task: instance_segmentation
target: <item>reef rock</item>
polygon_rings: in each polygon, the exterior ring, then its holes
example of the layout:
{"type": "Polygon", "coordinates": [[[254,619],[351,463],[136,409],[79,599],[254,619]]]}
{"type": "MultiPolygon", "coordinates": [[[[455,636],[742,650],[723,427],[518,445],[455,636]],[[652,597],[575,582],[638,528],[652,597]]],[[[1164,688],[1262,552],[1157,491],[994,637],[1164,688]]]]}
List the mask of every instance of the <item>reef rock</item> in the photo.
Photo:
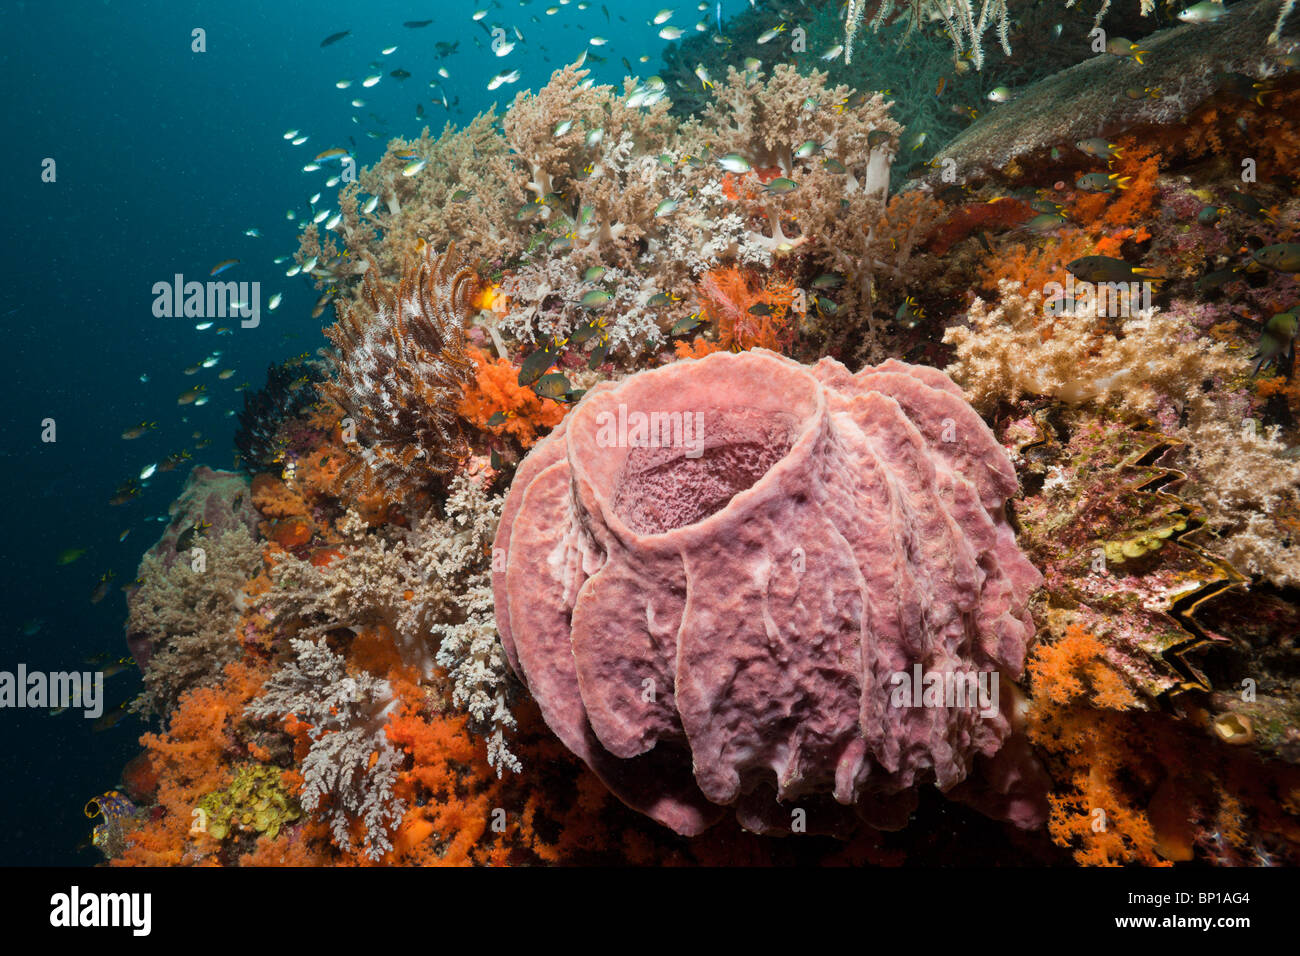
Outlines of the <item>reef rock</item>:
{"type": "MultiPolygon", "coordinates": [[[[830,358],[808,367],[760,350],[683,361],[593,389],[521,465],[506,501],[495,544],[493,581],[498,627],[511,664],[533,693],[549,726],[623,801],[682,834],[699,834],[733,805],[743,826],[763,832],[790,832],[802,820],[809,831],[843,833],[862,820],[892,829],[904,825],[922,782],[948,790],[967,778],[978,756],[994,756],[1012,732],[1010,696],[998,693],[999,679],[1019,677],[1034,627],[1025,605],[1042,578],[1019,551],[1003,507],[1018,485],[1009,458],[955,384],[938,370],[890,361],[854,374],[830,358]],[[959,698],[922,697],[922,686],[959,683],[988,690],[984,706],[959,698]]],[[[1008,781],[1035,775],[1002,771],[992,786],[1018,823],[1034,822],[1037,805],[1007,796],[1008,781]]]]}
{"type": "Polygon", "coordinates": [[[956,162],[957,176],[964,181],[976,173],[1003,169],[1014,159],[1023,165],[1053,167],[1049,147],[1125,131],[1140,137],[1144,128],[1178,123],[1216,93],[1239,98],[1243,94],[1230,92],[1233,75],[1258,80],[1288,71],[1276,57],[1300,37],[1300,17],[1287,18],[1278,46],[1267,41],[1276,25],[1281,4],[1276,0],[1243,0],[1217,22],[1178,25],[1143,37],[1138,46],[1145,51],[1140,65],[1134,57],[1117,57],[1105,52],[1017,91],[1012,101],[993,110],[951,141],[930,163],[936,171],[927,178],[937,183],[948,159],[956,162]]]}

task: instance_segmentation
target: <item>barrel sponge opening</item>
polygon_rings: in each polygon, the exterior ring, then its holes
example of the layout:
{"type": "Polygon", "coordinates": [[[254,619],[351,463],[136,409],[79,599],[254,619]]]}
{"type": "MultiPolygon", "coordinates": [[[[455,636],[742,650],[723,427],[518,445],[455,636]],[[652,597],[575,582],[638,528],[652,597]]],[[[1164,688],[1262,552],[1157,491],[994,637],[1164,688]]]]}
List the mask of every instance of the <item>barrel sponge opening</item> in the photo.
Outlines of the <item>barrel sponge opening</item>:
{"type": "Polygon", "coordinates": [[[613,510],[632,530],[640,534],[658,534],[695,523],[724,509],[735,495],[755,485],[790,450],[794,421],[788,416],[731,409],[716,409],[657,419],[651,415],[650,422],[668,421],[674,441],[657,441],[658,447],[637,447],[630,449],[613,497],[613,510]],[[679,420],[691,424],[674,427],[679,420]]]}

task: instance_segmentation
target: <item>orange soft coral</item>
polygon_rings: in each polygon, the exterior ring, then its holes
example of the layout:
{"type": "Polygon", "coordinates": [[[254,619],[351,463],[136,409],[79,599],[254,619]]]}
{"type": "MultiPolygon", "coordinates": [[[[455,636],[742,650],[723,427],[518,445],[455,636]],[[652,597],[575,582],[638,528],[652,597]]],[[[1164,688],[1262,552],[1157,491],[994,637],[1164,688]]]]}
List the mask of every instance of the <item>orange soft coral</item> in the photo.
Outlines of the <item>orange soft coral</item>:
{"type": "Polygon", "coordinates": [[[294,485],[309,499],[333,498],[339,495],[341,488],[342,472],[349,459],[349,455],[341,446],[332,441],[327,441],[313,449],[311,453],[302,457],[296,462],[294,485]]]}
{"type": "Polygon", "coordinates": [[[1159,200],[1158,183],[1162,155],[1157,145],[1139,142],[1134,138],[1126,138],[1120,142],[1120,154],[1113,160],[1112,171],[1126,185],[1113,193],[1079,193],[1067,207],[1067,216],[1074,222],[1087,229],[1104,228],[1138,227],[1149,219],[1159,200]]]}
{"type": "Polygon", "coordinates": [[[329,827],[321,821],[309,821],[303,824],[286,829],[274,839],[263,836],[258,839],[252,852],[242,855],[238,865],[266,867],[343,866],[352,865],[355,860],[339,854],[331,847],[329,827]]]}
{"type": "Polygon", "coordinates": [[[1076,625],[1068,628],[1064,637],[1054,643],[1039,643],[1031,653],[1029,665],[1033,676],[1035,697],[1043,697],[1055,704],[1065,705],[1082,696],[1090,696],[1092,703],[1107,709],[1126,709],[1138,703],[1116,672],[1105,663],[1105,643],[1076,625]]]}
{"type": "Polygon", "coordinates": [[[702,358],[715,352],[724,350],[716,343],[710,342],[701,337],[697,336],[692,343],[688,344],[680,340],[675,343],[676,358],[702,358]]]}
{"type": "Polygon", "coordinates": [[[1070,231],[1057,238],[1037,244],[1016,244],[1000,247],[997,256],[987,258],[979,275],[981,289],[997,300],[999,279],[1007,279],[1021,283],[1024,292],[1041,291],[1049,281],[1064,282],[1066,275],[1066,264],[1076,259],[1093,253],[1093,240],[1081,232],[1070,231]]]}
{"type": "Polygon", "coordinates": [[[1255,387],[1257,396],[1262,400],[1266,400],[1276,395],[1282,399],[1294,413],[1300,409],[1300,380],[1294,381],[1288,381],[1284,376],[1278,376],[1271,378],[1258,380],[1255,387]]]}
{"type": "Polygon", "coordinates": [[[1046,751],[1063,756],[1063,786],[1050,796],[1049,830],[1057,844],[1072,848],[1077,861],[1086,865],[1163,864],[1156,851],[1154,831],[1124,772],[1129,762],[1124,736],[1112,736],[1115,728],[1096,726],[1097,712],[1131,707],[1138,702],[1119,676],[1106,662],[1104,642],[1073,624],[1058,641],[1037,644],[1028,661],[1034,696],[1029,729],[1031,740],[1046,751]]]}
{"type": "Polygon", "coordinates": [[[1129,177],[1129,184],[1106,209],[1102,219],[1103,224],[1110,227],[1139,227],[1149,220],[1159,201],[1157,184],[1162,158],[1158,148],[1150,144],[1141,144],[1135,139],[1129,138],[1122,141],[1122,152],[1115,164],[1115,169],[1122,177],[1129,177]]]}
{"type": "Polygon", "coordinates": [[[304,424],[310,429],[323,432],[332,436],[334,441],[339,442],[340,422],[346,416],[341,407],[332,401],[322,398],[308,409],[304,418],[304,424]]]}
{"type": "Polygon", "coordinates": [[[441,714],[424,689],[394,671],[389,678],[403,705],[390,719],[387,730],[390,740],[409,754],[412,766],[402,773],[395,790],[409,805],[386,863],[405,865],[488,865],[625,860],[621,853],[631,848],[639,861],[651,866],[680,858],[678,849],[661,839],[662,832],[615,801],[605,786],[550,735],[534,708],[520,708],[517,740],[528,772],[498,777],[488,764],[482,742],[468,730],[466,716],[441,714]]]}
{"type": "Polygon", "coordinates": [[[164,733],[143,735],[141,740],[158,780],[157,808],[144,824],[127,834],[127,850],[114,863],[118,865],[173,865],[206,862],[218,848],[218,843],[194,827],[193,810],[204,795],[228,786],[231,774],[229,762],[224,759],[235,745],[233,727],[242,719],[244,708],[261,687],[269,671],[265,664],[237,662],[227,665],[222,685],[198,687],[182,694],[164,733]]]}
{"type": "Polygon", "coordinates": [[[1148,136],[1166,139],[1165,149],[1184,154],[1190,161],[1207,156],[1248,156],[1256,159],[1259,169],[1292,170],[1300,159],[1300,130],[1292,118],[1300,112],[1300,88],[1262,90],[1259,103],[1246,98],[1235,98],[1229,103],[1218,97],[1189,116],[1181,126],[1156,127],[1148,136]]]}
{"type": "Polygon", "coordinates": [[[1147,708],[1108,660],[1108,642],[1071,623],[1056,639],[1038,644],[1026,665],[1034,693],[1027,720],[1029,737],[1051,765],[1058,786],[1050,799],[1049,832],[1058,844],[1072,849],[1076,860],[1084,865],[1167,865],[1205,854],[1218,864],[1254,863],[1259,848],[1267,845],[1280,861],[1293,859],[1300,844],[1300,807],[1279,798],[1300,784],[1300,768],[1278,762],[1262,763],[1248,751],[1217,741],[1192,722],[1147,708]]]}
{"type": "Polygon", "coordinates": [[[789,347],[795,330],[792,320],[796,288],[794,281],[774,274],[763,285],[752,272],[735,267],[720,267],[705,274],[699,285],[702,318],[716,323],[718,348],[737,351],[761,347],[781,352],[789,347]]]}
{"type": "Polygon", "coordinates": [[[722,192],[731,201],[752,200],[759,198],[763,193],[762,186],[781,176],[783,172],[777,167],[765,167],[741,174],[725,173],[722,179],[722,192]]]}
{"type": "Polygon", "coordinates": [[[519,368],[504,359],[495,359],[473,346],[466,350],[474,365],[474,378],[466,387],[464,395],[457,412],[469,422],[483,430],[499,436],[509,434],[517,439],[525,449],[531,447],[545,431],[560,423],[567,413],[567,407],[550,399],[540,398],[532,389],[518,384],[519,368]],[[499,424],[488,424],[496,413],[502,413],[505,420],[499,424]]]}
{"type": "Polygon", "coordinates": [[[492,773],[478,765],[481,759],[475,742],[465,727],[467,717],[424,717],[410,710],[389,720],[389,735],[394,744],[410,752],[414,767],[403,775],[397,791],[411,806],[399,830],[399,840],[394,847],[395,861],[429,865],[464,865],[497,856],[490,845],[478,846],[492,818],[492,773]],[[418,793],[424,798],[421,807],[414,798],[418,793]]]}
{"type": "Polygon", "coordinates": [[[269,473],[260,473],[253,478],[251,486],[251,502],[265,518],[283,518],[309,515],[310,508],[302,495],[288,486],[284,481],[269,473]]]}

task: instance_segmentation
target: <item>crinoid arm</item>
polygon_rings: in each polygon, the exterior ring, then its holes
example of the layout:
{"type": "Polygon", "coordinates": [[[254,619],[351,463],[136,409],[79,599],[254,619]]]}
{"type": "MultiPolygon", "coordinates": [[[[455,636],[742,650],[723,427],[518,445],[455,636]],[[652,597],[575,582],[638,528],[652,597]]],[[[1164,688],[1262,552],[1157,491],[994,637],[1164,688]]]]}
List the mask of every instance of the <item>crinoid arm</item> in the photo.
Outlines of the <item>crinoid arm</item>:
{"type": "Polygon", "coordinates": [[[342,407],[356,426],[355,459],[345,470],[344,479],[360,479],[364,490],[402,498],[439,476],[452,472],[468,453],[455,410],[473,370],[466,352],[465,328],[479,282],[475,273],[458,258],[453,245],[441,256],[428,246],[417,263],[405,271],[395,287],[381,282],[374,262],[364,276],[360,305],[353,306],[325,333],[337,350],[336,376],[321,389],[342,407]]]}

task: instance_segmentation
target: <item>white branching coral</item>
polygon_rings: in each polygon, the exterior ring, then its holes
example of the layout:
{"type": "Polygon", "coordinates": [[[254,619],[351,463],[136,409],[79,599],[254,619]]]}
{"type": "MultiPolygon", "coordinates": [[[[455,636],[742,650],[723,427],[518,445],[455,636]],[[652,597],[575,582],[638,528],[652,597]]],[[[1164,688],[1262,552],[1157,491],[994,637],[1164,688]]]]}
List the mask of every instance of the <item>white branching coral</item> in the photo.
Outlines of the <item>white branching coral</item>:
{"type": "Polygon", "coordinates": [[[264,611],[279,627],[309,638],[341,627],[357,632],[367,628],[381,628],[390,635],[404,664],[426,678],[433,674],[434,651],[429,642],[433,622],[446,597],[445,582],[424,580],[416,567],[414,550],[401,530],[367,534],[365,522],[351,512],[337,523],[346,540],[340,547],[343,556],[322,567],[285,555],[272,571],[273,587],[264,597],[264,611]]]}
{"type": "MultiPolygon", "coordinates": [[[[1008,35],[1010,27],[1007,0],[983,0],[976,11],[975,0],[908,0],[903,4],[897,4],[892,0],[879,0],[876,13],[870,25],[873,30],[878,29],[899,5],[908,7],[908,33],[933,19],[941,20],[958,56],[969,55],[976,69],[981,69],[984,61],[982,45],[983,37],[990,27],[994,27],[1004,55],[1010,56],[1011,52],[1008,35]]],[[[845,49],[845,63],[851,63],[853,42],[860,24],[865,17],[866,0],[849,0],[846,16],[845,49]]]]}
{"type": "Polygon", "coordinates": [[[235,627],[244,602],[243,587],[262,567],[261,550],[246,528],[239,526],[214,537],[198,536],[170,567],[159,553],[146,553],[139,570],[140,587],[129,599],[128,632],[148,639],[151,651],[144,677],[145,691],[138,707],[144,713],[166,713],[184,689],[220,681],[226,664],[238,659],[243,651],[235,627]]]}
{"type": "Polygon", "coordinates": [[[1187,442],[1184,464],[1189,477],[1180,494],[1206,510],[1206,530],[1214,537],[1209,546],[1242,573],[1261,577],[1280,588],[1300,585],[1300,461],[1285,456],[1286,446],[1278,440],[1276,428],[1266,429],[1248,415],[1244,403],[1195,390],[1187,397],[1186,414],[1188,424],[1177,436],[1187,442]]]}
{"type": "Polygon", "coordinates": [[[310,726],[311,747],[301,766],[304,781],[300,803],[307,811],[321,811],[327,816],[335,843],[345,851],[353,850],[352,829],[359,821],[364,833],[361,850],[372,860],[379,860],[393,848],[388,834],[401,821],[406,805],[392,792],[404,755],[388,741],[384,728],[396,701],[390,684],[364,672],[349,675],[344,657],[334,654],[322,640],[293,640],[290,644],[298,657],[272,674],[261,695],[246,710],[251,717],[283,719],[291,715],[310,726]]]}
{"type": "MultiPolygon", "coordinates": [[[[564,339],[599,314],[614,316],[606,327],[609,349],[626,348],[637,352],[647,339],[654,343],[663,337],[654,313],[647,311],[647,303],[657,290],[633,267],[608,267],[599,283],[587,282],[568,260],[547,258],[528,262],[502,283],[502,291],[510,300],[510,308],[499,320],[500,330],[520,342],[539,346],[556,339],[564,339]],[[581,305],[582,296],[596,289],[607,290],[611,297],[597,313],[581,305]]],[[[593,337],[589,344],[594,348],[598,341],[593,337]]]]}
{"type": "Polygon", "coordinates": [[[265,611],[280,626],[307,638],[343,627],[355,632],[368,627],[390,636],[404,664],[428,680],[440,666],[451,681],[451,705],[469,714],[472,728],[487,740],[489,762],[499,771],[521,767],[506,743],[506,733],[516,726],[509,709],[509,669],[499,646],[492,615],[490,548],[500,514],[501,498],[488,496],[475,480],[462,474],[452,481],[443,517],[430,511],[409,532],[394,527],[368,534],[364,522],[352,514],[337,524],[346,540],[338,547],[343,555],[322,568],[288,556],[273,571],[274,585],[265,597],[265,611]]]}
{"type": "Polygon", "coordinates": [[[967,313],[968,326],[952,326],[943,339],[956,347],[956,362],[946,369],[978,409],[991,410],[999,400],[1014,401],[1025,395],[1050,396],[1069,403],[1117,401],[1122,408],[1140,414],[1149,413],[1160,395],[1179,398],[1206,379],[1241,375],[1246,363],[1223,345],[1188,336],[1185,321],[1156,309],[1135,310],[1126,318],[1108,318],[1101,295],[1077,300],[1073,308],[1047,315],[1039,290],[1025,296],[1016,284],[1005,280],[999,284],[999,303],[994,307],[977,298],[967,313]]]}
{"type": "Polygon", "coordinates": [[[487,741],[487,760],[500,776],[505,768],[520,773],[522,764],[510,750],[504,734],[517,726],[508,706],[508,665],[495,624],[491,571],[492,545],[500,518],[502,499],[487,497],[477,483],[463,475],[454,482],[445,509],[446,519],[423,523],[414,534],[420,571],[430,577],[456,583],[456,592],[450,599],[455,611],[432,625],[438,647],[436,660],[452,680],[452,704],[470,714],[471,724],[487,741]]]}

